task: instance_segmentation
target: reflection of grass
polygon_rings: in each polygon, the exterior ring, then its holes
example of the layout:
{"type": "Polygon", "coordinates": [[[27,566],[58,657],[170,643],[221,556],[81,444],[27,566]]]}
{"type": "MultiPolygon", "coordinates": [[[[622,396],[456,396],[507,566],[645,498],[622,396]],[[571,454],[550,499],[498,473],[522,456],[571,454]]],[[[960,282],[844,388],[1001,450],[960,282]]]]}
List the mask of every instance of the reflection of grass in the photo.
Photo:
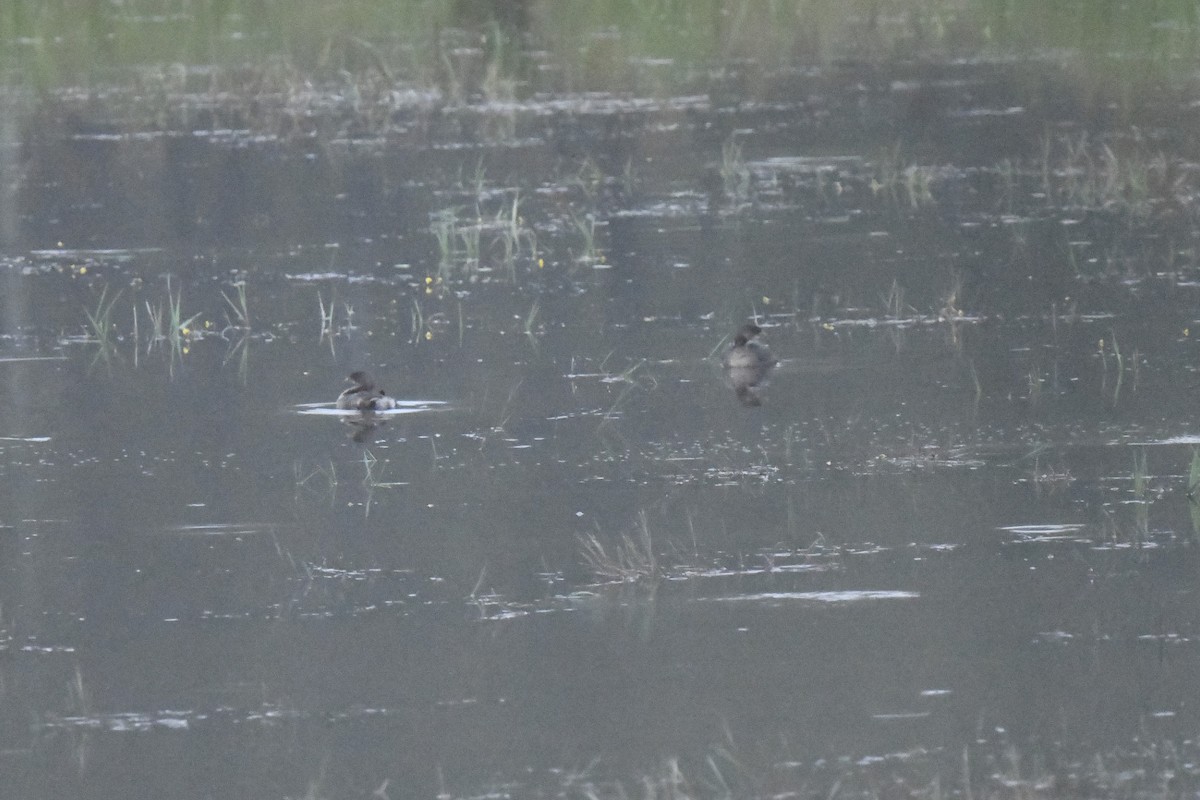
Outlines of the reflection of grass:
{"type": "Polygon", "coordinates": [[[732,135],[722,145],[722,157],[719,171],[725,196],[730,203],[736,206],[746,203],[750,197],[751,183],[751,173],[745,160],[741,143],[732,135]]]}
{"type": "Polygon", "coordinates": [[[1114,210],[1141,217],[1151,214],[1156,208],[1189,201],[1189,173],[1180,163],[1167,158],[1164,154],[1149,152],[1138,137],[1130,144],[1099,142],[1089,139],[1086,133],[1078,136],[1046,137],[1041,148],[1041,187],[1046,196],[1068,206],[1114,210]]]}
{"type": "Polygon", "coordinates": [[[221,295],[232,311],[234,316],[230,318],[227,313],[227,327],[246,330],[250,328],[248,305],[246,291],[246,284],[244,280],[234,282],[235,298],[231,298],[223,289],[221,295]]]}
{"type": "Polygon", "coordinates": [[[1134,452],[1133,466],[1131,475],[1132,491],[1134,498],[1134,525],[1135,543],[1140,544],[1149,540],[1149,509],[1151,502],[1148,484],[1147,457],[1145,448],[1140,448],[1134,452]]]}
{"type": "Polygon", "coordinates": [[[122,292],[118,291],[110,300],[107,296],[107,286],[105,286],[97,303],[96,309],[86,311],[95,338],[103,344],[110,342],[113,337],[112,311],[122,292]]]}
{"type": "Polygon", "coordinates": [[[1200,486],[1200,447],[1193,447],[1191,461],[1189,469],[1188,488],[1188,497],[1194,501],[1197,499],[1197,491],[1200,486]]]}
{"type": "Polygon", "coordinates": [[[301,489],[326,497],[332,502],[336,496],[336,492],[339,481],[335,465],[331,460],[327,467],[319,465],[305,473],[301,462],[297,461],[292,464],[295,482],[298,496],[301,489]]]}
{"type": "MultiPolygon", "coordinates": [[[[620,417],[622,413],[622,408],[634,390],[640,386],[643,379],[634,380],[635,373],[646,363],[642,360],[616,375],[611,375],[602,379],[606,383],[620,383],[624,384],[621,391],[610,407],[604,414],[601,422],[602,426],[620,417]]],[[[651,385],[656,385],[656,381],[652,375],[644,379],[651,385]]],[[[601,364],[601,371],[605,366],[601,364]]]]}
{"type": "Polygon", "coordinates": [[[73,677],[67,684],[67,707],[72,716],[81,717],[91,716],[94,712],[90,693],[85,684],[81,667],[76,665],[73,677]]]}
{"type": "Polygon", "coordinates": [[[535,298],[529,312],[524,321],[524,333],[530,340],[535,341],[535,331],[539,310],[539,300],[535,298]]]}
{"type": "Polygon", "coordinates": [[[1112,390],[1111,399],[1114,404],[1118,401],[1123,383],[1126,369],[1126,359],[1121,350],[1114,331],[1106,346],[1106,340],[1102,339],[1099,342],[1099,353],[1101,361],[1102,371],[1101,391],[1107,393],[1108,364],[1110,357],[1108,352],[1111,348],[1111,358],[1115,366],[1115,382],[1112,390]]]}
{"type": "Polygon", "coordinates": [[[1040,366],[1034,365],[1030,367],[1026,376],[1027,392],[1027,397],[1029,404],[1035,406],[1041,402],[1044,379],[1040,366]]]}
{"type": "Polygon", "coordinates": [[[455,234],[457,223],[457,211],[451,207],[433,213],[429,231],[434,235],[438,247],[439,261],[439,275],[444,276],[452,269],[457,259],[457,238],[455,234]]]}
{"type": "Polygon", "coordinates": [[[1036,492],[1040,493],[1044,491],[1049,494],[1053,494],[1065,489],[1075,480],[1069,469],[1050,466],[1043,468],[1040,464],[1040,459],[1035,458],[1030,480],[1036,492]]]}
{"type": "Polygon", "coordinates": [[[847,755],[814,761],[787,736],[777,736],[772,743],[757,740],[754,747],[739,747],[732,725],[725,724],[708,732],[709,748],[693,757],[663,756],[633,771],[627,778],[604,781],[588,769],[562,771],[553,777],[558,783],[543,794],[592,800],[603,798],[631,798],[635,800],[708,800],[755,797],[885,800],[898,797],[931,800],[955,797],[965,800],[1048,800],[1075,795],[1104,800],[1135,797],[1156,800],[1195,795],[1197,779],[1191,770],[1181,770],[1179,765],[1195,763],[1197,746],[1191,740],[1181,744],[1168,736],[1138,736],[1121,745],[1079,754],[1068,773],[1048,762],[1045,747],[1018,745],[1007,731],[1000,730],[977,737],[967,746],[937,750],[916,749],[884,758],[861,759],[847,755]]]}
{"type": "Polygon", "coordinates": [[[1146,453],[1144,448],[1135,451],[1133,469],[1131,474],[1134,499],[1141,504],[1147,502],[1147,476],[1146,453]]]}
{"type": "Polygon", "coordinates": [[[432,332],[427,329],[423,309],[418,299],[414,297],[410,299],[412,307],[410,311],[411,329],[410,333],[414,344],[418,343],[424,338],[432,338],[432,332]]]}
{"type": "Polygon", "coordinates": [[[1192,525],[1193,534],[1194,538],[1200,538],[1200,498],[1197,493],[1200,489],[1200,448],[1193,447],[1188,479],[1188,490],[1187,495],[1189,502],[1189,514],[1192,525]]]}
{"type": "Polygon", "coordinates": [[[913,210],[932,204],[935,199],[932,192],[932,184],[937,175],[937,167],[904,163],[899,143],[898,144],[892,148],[881,153],[875,164],[875,174],[869,186],[876,197],[882,196],[893,205],[897,205],[905,199],[913,210]]]}
{"type": "Polygon", "coordinates": [[[594,205],[598,198],[605,179],[605,174],[590,156],[584,158],[579,168],[573,176],[568,179],[568,183],[575,185],[582,191],[587,204],[594,205]]]}
{"type": "Polygon", "coordinates": [[[247,382],[250,347],[250,335],[244,334],[230,345],[222,364],[227,364],[236,357],[238,362],[238,374],[243,383],[247,382]]]}

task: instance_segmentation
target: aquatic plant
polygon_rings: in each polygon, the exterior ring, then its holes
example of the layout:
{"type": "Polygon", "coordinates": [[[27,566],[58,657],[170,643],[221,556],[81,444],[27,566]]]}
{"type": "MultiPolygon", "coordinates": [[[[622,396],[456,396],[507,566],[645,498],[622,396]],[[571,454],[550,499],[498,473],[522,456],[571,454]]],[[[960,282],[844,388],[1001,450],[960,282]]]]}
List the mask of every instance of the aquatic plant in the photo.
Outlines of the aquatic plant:
{"type": "Polygon", "coordinates": [[[653,549],[646,512],[641,510],[638,516],[637,537],[625,532],[614,545],[606,546],[596,534],[578,535],[577,539],[585,566],[599,579],[616,580],[629,583],[654,580],[661,575],[653,549]]]}
{"type": "Polygon", "coordinates": [[[507,207],[496,211],[496,226],[499,231],[499,240],[502,250],[502,262],[507,269],[510,280],[515,283],[517,279],[516,268],[517,259],[526,251],[530,258],[536,258],[538,240],[533,229],[525,225],[524,220],[520,213],[521,199],[519,189],[513,193],[511,202],[507,207]]]}
{"type": "Polygon", "coordinates": [[[1043,469],[1039,458],[1035,457],[1029,480],[1036,492],[1040,494],[1044,492],[1052,494],[1067,488],[1075,479],[1070,470],[1064,467],[1047,466],[1043,469]]]}
{"type": "MultiPolygon", "coordinates": [[[[535,259],[537,250],[537,237],[533,229],[527,226],[520,212],[521,200],[519,191],[514,191],[510,199],[492,213],[484,214],[482,202],[476,202],[474,220],[461,221],[458,207],[450,207],[431,213],[430,233],[434,236],[438,251],[437,280],[443,282],[459,279],[476,280],[493,269],[491,259],[499,250],[499,261],[510,281],[515,283],[518,279],[517,264],[521,258],[535,259]]],[[[482,186],[477,191],[482,194],[482,186]]]]}
{"type": "Polygon", "coordinates": [[[916,209],[934,203],[935,198],[932,192],[932,185],[937,173],[936,167],[917,165],[909,165],[903,170],[904,180],[904,186],[911,208],[916,209]]]}
{"type": "Polygon", "coordinates": [[[888,293],[881,298],[885,316],[892,319],[897,320],[915,313],[915,309],[905,303],[905,288],[899,284],[898,280],[894,279],[888,293]]]}
{"type": "Polygon", "coordinates": [[[423,341],[431,341],[434,335],[432,322],[445,316],[441,314],[435,314],[427,320],[421,303],[416,296],[409,299],[411,303],[410,314],[410,334],[412,343],[417,344],[423,341]]]}
{"type": "Polygon", "coordinates": [[[335,337],[342,331],[349,331],[354,329],[353,319],[356,309],[347,301],[342,302],[342,310],[347,322],[340,326],[336,324],[337,295],[336,288],[331,291],[331,299],[328,305],[325,304],[322,293],[318,290],[317,295],[320,327],[319,340],[323,342],[328,338],[331,353],[335,352],[335,337]]]}
{"type": "Polygon", "coordinates": [[[535,328],[540,308],[540,298],[535,298],[529,312],[526,316],[524,322],[524,332],[527,338],[536,343],[535,328]]]}
{"type": "Polygon", "coordinates": [[[231,343],[222,362],[224,366],[228,364],[236,357],[238,362],[238,376],[244,385],[248,378],[248,372],[251,336],[245,333],[231,343]]]}
{"type": "Polygon", "coordinates": [[[247,330],[251,327],[250,323],[246,290],[246,283],[243,279],[233,283],[236,300],[231,298],[223,289],[220,293],[234,315],[233,319],[226,315],[227,328],[247,330]]]}
{"type": "Polygon", "coordinates": [[[462,245],[460,262],[469,277],[474,277],[480,268],[480,263],[482,224],[478,219],[474,222],[457,228],[456,233],[462,245]]]}
{"type": "MultiPolygon", "coordinates": [[[[1111,359],[1114,365],[1115,380],[1110,397],[1113,404],[1118,402],[1124,381],[1127,368],[1126,364],[1127,360],[1119,346],[1115,331],[1110,331],[1110,339],[1099,339],[1099,353],[1102,369],[1101,392],[1107,394],[1108,378],[1108,365],[1110,358],[1108,353],[1111,349],[1111,359]]],[[[1128,370],[1132,373],[1133,383],[1133,389],[1136,393],[1137,381],[1140,371],[1137,363],[1140,359],[1138,351],[1134,350],[1130,356],[1128,370]]]]}
{"type": "Polygon", "coordinates": [[[873,196],[885,198],[892,206],[898,206],[902,201],[906,201],[910,209],[916,210],[935,203],[935,198],[932,191],[933,184],[938,175],[938,168],[931,166],[906,163],[902,155],[901,146],[899,142],[891,148],[882,151],[875,161],[875,170],[869,186],[873,196]]]}
{"type": "Polygon", "coordinates": [[[1131,481],[1134,498],[1137,502],[1147,502],[1147,475],[1146,452],[1145,448],[1139,448],[1134,451],[1133,458],[1133,467],[1131,475],[1131,481]]]}
{"type": "Polygon", "coordinates": [[[973,383],[975,402],[978,403],[983,396],[983,387],[976,367],[973,359],[968,362],[973,383]]]}
{"type": "Polygon", "coordinates": [[[745,204],[750,199],[752,175],[744,157],[742,145],[737,139],[737,135],[733,134],[722,143],[721,160],[718,170],[721,178],[724,196],[728,202],[736,207],[745,204]]]}
{"type": "Polygon", "coordinates": [[[581,214],[572,209],[571,217],[573,225],[582,238],[582,245],[581,252],[575,257],[578,262],[593,264],[603,262],[603,255],[597,248],[595,239],[596,227],[596,217],[594,213],[581,214]]]}
{"type": "Polygon", "coordinates": [[[171,287],[171,275],[167,274],[167,301],[169,317],[169,323],[167,327],[167,337],[170,343],[173,357],[181,357],[188,352],[188,343],[193,337],[193,323],[202,315],[198,312],[184,319],[182,308],[182,289],[173,293],[171,287]]]}
{"type": "Polygon", "coordinates": [[[457,238],[456,234],[457,222],[457,208],[447,208],[433,213],[430,225],[430,231],[435,238],[438,248],[438,271],[439,277],[447,274],[454,265],[457,259],[457,238]]]}
{"type": "MultiPolygon", "coordinates": [[[[601,427],[619,418],[622,413],[621,408],[632,394],[633,391],[645,382],[650,386],[657,386],[657,381],[651,376],[634,380],[635,373],[645,364],[645,360],[641,360],[617,375],[607,375],[602,380],[606,383],[620,383],[624,384],[619,394],[610,407],[604,412],[600,425],[601,427]]],[[[602,362],[601,368],[603,372],[604,367],[602,362]]]]}
{"type": "Polygon", "coordinates": [[[1138,218],[1146,217],[1160,209],[1176,209],[1194,206],[1193,196],[1196,182],[1191,173],[1178,159],[1170,159],[1162,153],[1148,151],[1140,135],[1136,131],[1125,140],[1095,141],[1086,134],[1043,137],[1041,149],[1041,188],[1044,195],[1058,205],[1116,211],[1138,218]]]}
{"type": "Polygon", "coordinates": [[[591,156],[585,156],[580,163],[579,167],[572,176],[568,178],[567,183],[578,187],[584,196],[584,202],[590,206],[595,206],[598,202],[601,188],[605,180],[605,174],[591,156]]]}
{"type": "Polygon", "coordinates": [[[1190,500],[1196,501],[1197,495],[1197,490],[1200,489],[1200,447],[1192,446],[1192,455],[1189,467],[1188,486],[1188,490],[1187,494],[1190,500]]]}
{"type": "Polygon", "coordinates": [[[1149,507],[1151,503],[1148,480],[1147,459],[1145,448],[1139,448],[1134,451],[1131,479],[1134,502],[1134,541],[1136,545],[1148,541],[1150,533],[1149,524],[1149,507]]]}
{"type": "Polygon", "coordinates": [[[100,297],[94,310],[85,309],[95,342],[99,345],[99,350],[96,355],[97,360],[101,358],[107,362],[116,352],[115,332],[113,318],[114,307],[122,292],[120,290],[109,299],[107,293],[108,287],[104,285],[100,297]]]}
{"type": "Polygon", "coordinates": [[[1039,405],[1042,397],[1043,385],[1045,381],[1040,365],[1032,365],[1026,375],[1026,383],[1027,391],[1026,398],[1031,406],[1035,406],[1039,405]]]}

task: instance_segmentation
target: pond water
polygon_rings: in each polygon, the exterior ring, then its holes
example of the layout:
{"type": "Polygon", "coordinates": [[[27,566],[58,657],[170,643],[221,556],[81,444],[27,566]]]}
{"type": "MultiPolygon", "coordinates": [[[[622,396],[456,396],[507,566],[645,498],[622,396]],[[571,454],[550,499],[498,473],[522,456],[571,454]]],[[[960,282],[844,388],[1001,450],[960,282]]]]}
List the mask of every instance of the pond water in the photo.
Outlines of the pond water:
{"type": "Polygon", "coordinates": [[[1197,174],[1185,84],[1147,100],[1140,128],[1047,97],[1076,97],[1056,58],[765,64],[733,59],[669,85],[653,59],[632,63],[622,91],[576,91],[559,78],[557,55],[527,46],[523,89],[506,98],[392,89],[384,117],[359,109],[345,86],[243,106],[185,69],[152,99],[170,110],[156,126],[139,117],[145,82],[5,100],[19,114],[3,140],[0,285],[0,797],[423,797],[1178,796],[1198,790],[1196,471],[1197,174]],[[729,374],[720,363],[737,327],[756,321],[779,364],[759,374],[729,374]],[[366,416],[333,408],[347,373],[367,369],[400,407],[366,416]]]}

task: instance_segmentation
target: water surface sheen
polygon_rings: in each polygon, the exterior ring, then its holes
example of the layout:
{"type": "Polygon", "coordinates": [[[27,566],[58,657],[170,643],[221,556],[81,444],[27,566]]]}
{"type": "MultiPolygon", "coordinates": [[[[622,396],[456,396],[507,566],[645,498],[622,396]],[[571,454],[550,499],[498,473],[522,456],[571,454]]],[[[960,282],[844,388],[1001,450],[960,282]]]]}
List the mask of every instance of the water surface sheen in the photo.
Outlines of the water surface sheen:
{"type": "Polygon", "coordinates": [[[1020,94],[1031,72],[1062,80],[1049,58],[1023,64],[948,60],[934,73],[899,61],[889,82],[870,64],[715,64],[670,92],[652,91],[655,63],[632,64],[645,90],[583,94],[538,77],[509,99],[434,96],[360,129],[286,134],[204,117],[190,127],[91,126],[69,114],[21,127],[21,177],[7,211],[0,281],[0,797],[754,797],[971,790],[994,796],[1151,791],[1178,760],[1179,792],[1195,791],[1197,648],[1197,509],[1188,492],[1196,433],[1195,177],[1178,127],[1147,125],[1161,168],[1119,123],[1085,132],[1085,121],[1020,94]],[[779,364],[751,380],[719,366],[735,328],[756,320],[779,364]],[[332,408],[347,373],[368,368],[400,408],[363,417],[332,408]],[[1145,198],[1111,186],[1137,168],[1149,175],[1145,198]]]}

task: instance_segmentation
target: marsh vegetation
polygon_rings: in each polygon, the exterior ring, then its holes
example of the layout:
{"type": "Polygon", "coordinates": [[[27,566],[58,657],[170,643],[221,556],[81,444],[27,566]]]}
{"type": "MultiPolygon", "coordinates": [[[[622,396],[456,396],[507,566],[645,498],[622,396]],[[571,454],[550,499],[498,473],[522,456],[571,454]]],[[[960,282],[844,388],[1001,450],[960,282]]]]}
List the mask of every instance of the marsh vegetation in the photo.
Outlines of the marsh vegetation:
{"type": "Polygon", "coordinates": [[[0,460],[0,795],[123,798],[166,785],[175,796],[360,797],[1175,797],[1196,793],[1195,591],[1200,513],[1195,399],[1200,189],[1193,14],[1170,4],[923,2],[353,2],[78,3],[14,1],[0,5],[0,460]],[[753,321],[779,362],[748,378],[720,366],[734,331],[753,321]],[[345,374],[368,369],[398,405],[387,415],[333,409],[345,374]]]}

